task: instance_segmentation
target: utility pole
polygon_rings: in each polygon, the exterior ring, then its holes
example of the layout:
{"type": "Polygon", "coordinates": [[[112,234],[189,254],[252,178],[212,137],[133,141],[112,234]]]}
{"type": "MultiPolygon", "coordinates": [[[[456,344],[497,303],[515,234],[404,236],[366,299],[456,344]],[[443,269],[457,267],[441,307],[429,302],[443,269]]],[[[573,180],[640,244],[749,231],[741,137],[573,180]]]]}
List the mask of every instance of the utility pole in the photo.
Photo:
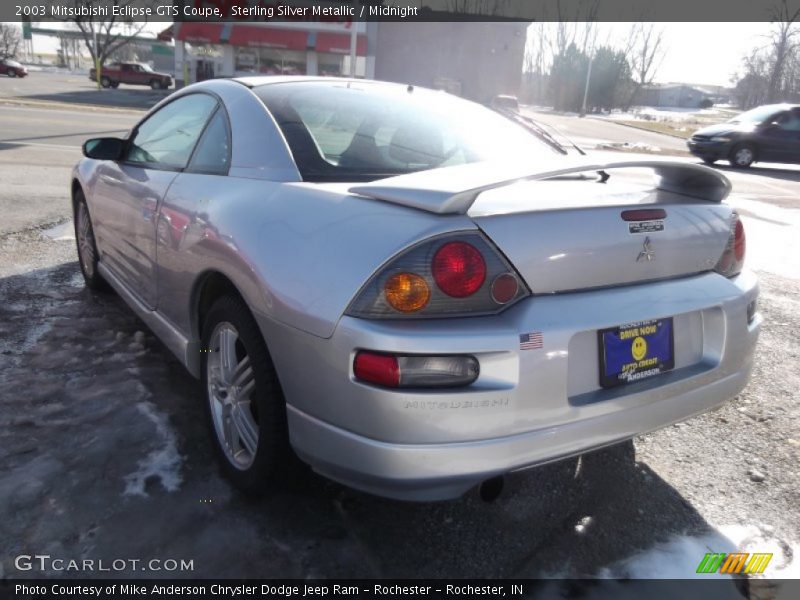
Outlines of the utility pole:
{"type": "Polygon", "coordinates": [[[589,59],[583,99],[580,117],[585,117],[587,105],[587,101],[590,82],[594,54],[592,49],[589,59]]]}
{"type": "Polygon", "coordinates": [[[97,40],[97,34],[96,27],[94,21],[91,21],[92,30],[93,38],[93,49],[95,68],[96,81],[97,89],[100,90],[101,88],[101,72],[97,40]]]}

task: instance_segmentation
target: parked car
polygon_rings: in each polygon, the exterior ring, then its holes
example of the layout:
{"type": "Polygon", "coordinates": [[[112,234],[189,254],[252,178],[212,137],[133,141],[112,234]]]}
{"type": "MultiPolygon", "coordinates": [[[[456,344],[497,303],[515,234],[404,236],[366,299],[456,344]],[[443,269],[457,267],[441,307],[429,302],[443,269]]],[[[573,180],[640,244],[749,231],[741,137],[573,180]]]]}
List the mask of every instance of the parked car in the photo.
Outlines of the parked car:
{"type": "Polygon", "coordinates": [[[28,70],[23,65],[16,61],[9,59],[0,60],[0,74],[4,74],[10,77],[26,77],[28,74],[28,70]]]}
{"type": "MultiPolygon", "coordinates": [[[[156,90],[169,88],[172,84],[172,77],[168,74],[154,71],[149,65],[141,63],[112,63],[101,68],[100,84],[104,87],[116,88],[122,83],[133,85],[147,85],[156,90]]],[[[89,79],[96,82],[96,69],[90,68],[89,79]]]]}
{"type": "Polygon", "coordinates": [[[508,95],[495,95],[492,99],[490,104],[491,108],[519,112],[519,104],[516,96],[508,95]]]}
{"type": "Polygon", "coordinates": [[[697,131],[687,142],[690,152],[709,164],[721,159],[727,159],[733,167],[747,168],[755,161],[789,163],[800,163],[800,105],[776,104],[758,107],[743,113],[726,122],[706,127],[697,131]]]}
{"type": "Polygon", "coordinates": [[[79,262],[87,286],[97,290],[109,283],[196,378],[201,378],[207,418],[224,471],[243,490],[258,490],[273,485],[292,450],[319,473],[362,490],[400,499],[433,500],[457,497],[477,484],[516,470],[599,449],[704,412],[740,392],[748,380],[761,321],[756,309],[757,279],[745,268],[744,225],[724,200],[731,186],[723,174],[700,165],[649,159],[607,163],[558,153],[528,129],[494,111],[459,98],[416,87],[358,80],[293,77],[255,77],[201,82],[182,89],[156,105],[125,138],[88,139],[73,173],[71,191],[79,262]],[[644,169],[654,173],[654,185],[635,185],[622,175],[644,169]]]}

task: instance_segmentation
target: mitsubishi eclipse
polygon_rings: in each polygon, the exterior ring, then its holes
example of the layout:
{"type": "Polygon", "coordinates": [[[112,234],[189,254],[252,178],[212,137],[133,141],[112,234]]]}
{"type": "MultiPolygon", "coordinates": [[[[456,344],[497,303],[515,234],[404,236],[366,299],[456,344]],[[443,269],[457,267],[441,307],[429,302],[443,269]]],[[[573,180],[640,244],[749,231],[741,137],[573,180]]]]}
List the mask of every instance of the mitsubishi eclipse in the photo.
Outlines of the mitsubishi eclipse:
{"type": "Polygon", "coordinates": [[[203,385],[205,411],[224,472],[240,488],[258,492],[275,484],[292,451],[319,473],[358,489],[401,500],[454,499],[489,478],[609,446],[711,409],[741,391],[748,379],[760,326],[755,275],[744,269],[745,231],[736,213],[724,201],[731,188],[725,176],[705,166],[660,160],[603,161],[564,155],[516,120],[448,94],[410,86],[348,79],[256,77],[206,81],[181,89],[154,107],[125,138],[89,139],[73,174],[71,191],[79,261],[88,288],[112,287],[203,385]],[[632,183],[627,172],[647,173],[652,183],[632,183]]]}

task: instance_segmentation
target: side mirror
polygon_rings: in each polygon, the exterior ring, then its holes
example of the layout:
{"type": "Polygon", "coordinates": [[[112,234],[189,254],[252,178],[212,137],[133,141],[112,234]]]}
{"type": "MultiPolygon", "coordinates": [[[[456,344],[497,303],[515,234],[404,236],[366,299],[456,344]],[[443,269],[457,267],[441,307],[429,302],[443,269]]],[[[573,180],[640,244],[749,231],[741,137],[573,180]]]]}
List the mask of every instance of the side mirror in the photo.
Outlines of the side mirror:
{"type": "Polygon", "coordinates": [[[82,153],[88,158],[100,160],[109,160],[116,161],[121,159],[125,148],[125,141],[118,138],[107,137],[105,138],[95,138],[87,140],[82,147],[82,153]]]}

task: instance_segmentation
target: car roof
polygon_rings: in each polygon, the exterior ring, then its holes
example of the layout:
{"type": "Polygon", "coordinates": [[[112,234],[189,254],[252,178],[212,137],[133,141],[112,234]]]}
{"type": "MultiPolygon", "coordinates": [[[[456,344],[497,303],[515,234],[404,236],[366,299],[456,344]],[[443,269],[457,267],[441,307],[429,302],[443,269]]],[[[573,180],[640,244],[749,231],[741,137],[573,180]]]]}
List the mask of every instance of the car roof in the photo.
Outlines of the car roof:
{"type": "Polygon", "coordinates": [[[757,107],[753,108],[770,108],[776,110],[785,110],[796,109],[800,108],[800,104],[780,103],[770,104],[764,105],[757,107]]]}
{"type": "MultiPolygon", "coordinates": [[[[352,83],[376,85],[384,87],[401,88],[407,88],[413,84],[392,82],[365,78],[338,77],[324,76],[292,75],[261,75],[259,76],[249,76],[232,78],[232,80],[251,88],[269,85],[291,83],[299,83],[314,82],[338,84],[347,83],[352,83]]],[[[414,90],[436,93],[446,93],[445,91],[428,88],[421,86],[413,85],[414,90]]]]}

